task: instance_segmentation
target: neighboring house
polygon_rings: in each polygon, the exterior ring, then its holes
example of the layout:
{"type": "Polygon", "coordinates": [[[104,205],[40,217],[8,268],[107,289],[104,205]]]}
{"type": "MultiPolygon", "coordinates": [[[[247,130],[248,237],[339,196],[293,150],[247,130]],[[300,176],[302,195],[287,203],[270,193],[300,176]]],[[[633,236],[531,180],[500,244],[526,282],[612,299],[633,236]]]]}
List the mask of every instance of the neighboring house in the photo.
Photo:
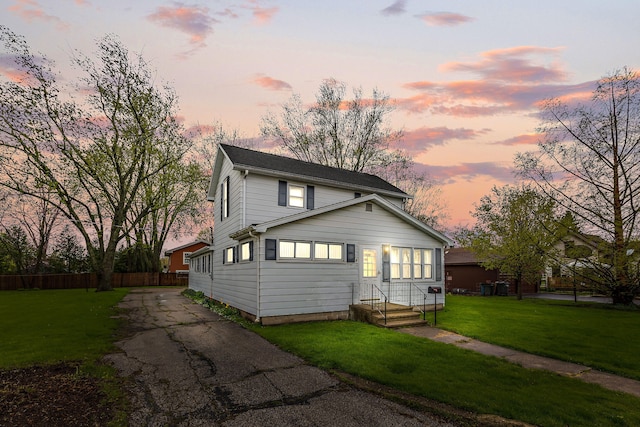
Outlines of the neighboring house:
{"type": "Polygon", "coordinates": [[[598,263],[600,258],[599,247],[604,241],[599,237],[576,232],[570,232],[556,243],[553,248],[552,260],[546,270],[546,279],[551,287],[572,286],[574,273],[578,269],[587,268],[591,265],[598,263]]]}
{"type": "MultiPolygon", "coordinates": [[[[247,317],[265,324],[312,320],[348,318],[350,305],[386,296],[388,301],[408,305],[421,304],[429,286],[444,288],[443,264],[445,247],[452,243],[447,237],[403,211],[402,207],[409,195],[377,176],[333,168],[242,148],[220,144],[208,193],[208,200],[214,202],[214,244],[191,255],[192,273],[189,278],[189,287],[237,308],[247,317]],[[196,273],[198,262],[202,270],[196,273]]],[[[438,304],[444,304],[444,292],[436,296],[438,304]]]]}
{"type": "Polygon", "coordinates": [[[165,251],[165,256],[169,257],[168,272],[175,273],[189,273],[189,256],[194,252],[204,247],[208,247],[210,243],[203,240],[199,240],[171,249],[165,251]]]}
{"type": "Polygon", "coordinates": [[[448,248],[445,252],[444,260],[446,275],[446,288],[447,292],[456,293],[481,293],[481,284],[492,283],[499,280],[499,272],[496,270],[488,270],[483,267],[477,259],[476,255],[469,248],[448,248]]]}
{"type": "MultiPolygon", "coordinates": [[[[496,281],[505,282],[509,284],[508,293],[513,294],[517,292],[515,286],[512,286],[513,278],[495,269],[485,269],[470,248],[449,248],[445,251],[446,291],[452,293],[464,293],[481,294],[481,284],[495,284],[496,281]]],[[[538,293],[540,283],[529,283],[525,281],[522,284],[522,293],[538,293]]],[[[494,294],[497,290],[494,286],[493,290],[494,294]]]]}

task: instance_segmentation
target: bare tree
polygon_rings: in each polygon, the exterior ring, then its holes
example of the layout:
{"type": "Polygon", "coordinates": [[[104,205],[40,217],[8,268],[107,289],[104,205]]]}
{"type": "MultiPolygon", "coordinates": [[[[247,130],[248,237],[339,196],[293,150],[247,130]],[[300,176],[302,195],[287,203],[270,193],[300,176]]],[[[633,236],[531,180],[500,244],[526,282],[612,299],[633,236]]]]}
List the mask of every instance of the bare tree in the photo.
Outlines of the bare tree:
{"type": "Polygon", "coordinates": [[[304,107],[299,96],[295,95],[284,105],[280,119],[272,114],[263,117],[261,128],[263,136],[275,138],[284,149],[300,160],[306,161],[359,172],[368,172],[375,168],[388,164],[390,160],[389,143],[400,138],[403,132],[389,130],[385,121],[393,109],[388,96],[374,89],[370,99],[364,99],[361,89],[353,89],[353,99],[347,101],[345,84],[334,79],[327,79],[320,85],[315,104],[308,108],[304,107]]]}
{"type": "Polygon", "coordinates": [[[586,231],[600,236],[610,243],[611,247],[608,262],[594,262],[591,267],[598,272],[598,287],[613,298],[614,303],[630,304],[640,291],[640,281],[631,256],[632,240],[638,236],[638,229],[640,194],[640,77],[635,71],[624,69],[600,79],[589,104],[571,105],[556,99],[549,100],[542,109],[542,121],[539,131],[543,136],[535,153],[519,154],[516,161],[522,175],[535,181],[541,189],[565,209],[571,212],[586,231]]]}
{"type": "Polygon", "coordinates": [[[5,202],[5,211],[0,215],[2,227],[5,233],[10,225],[19,226],[25,233],[30,245],[34,250],[34,260],[32,265],[30,266],[29,273],[43,273],[48,253],[51,236],[58,221],[59,215],[59,211],[52,205],[50,201],[53,195],[48,189],[40,189],[38,198],[25,196],[20,194],[12,194],[5,202]]]}
{"type": "Polygon", "coordinates": [[[405,210],[430,226],[441,226],[446,216],[446,207],[439,188],[428,176],[417,172],[413,160],[402,151],[390,149],[390,142],[402,139],[403,132],[393,130],[386,125],[394,108],[386,94],[374,89],[370,98],[365,99],[360,88],[353,90],[353,99],[346,99],[346,84],[329,78],[322,83],[316,96],[316,103],[306,108],[298,95],[294,95],[283,107],[280,117],[271,114],[263,117],[261,129],[263,136],[274,138],[286,152],[301,160],[354,171],[376,174],[414,197],[406,203],[405,210]]]}
{"type": "Polygon", "coordinates": [[[99,274],[98,290],[110,290],[117,245],[150,214],[162,207],[149,204],[134,212],[131,208],[139,202],[146,183],[167,167],[180,161],[190,146],[174,116],[177,103],[173,90],[167,86],[157,87],[155,76],[141,56],[131,56],[125,47],[110,35],[97,42],[97,60],[78,54],[74,62],[85,75],[73,88],[58,81],[49,60],[32,55],[25,40],[0,25],[0,40],[8,54],[25,75],[21,80],[0,82],[0,151],[1,185],[33,198],[40,198],[43,187],[54,194],[51,202],[77,229],[85,243],[91,268],[99,274]]]}

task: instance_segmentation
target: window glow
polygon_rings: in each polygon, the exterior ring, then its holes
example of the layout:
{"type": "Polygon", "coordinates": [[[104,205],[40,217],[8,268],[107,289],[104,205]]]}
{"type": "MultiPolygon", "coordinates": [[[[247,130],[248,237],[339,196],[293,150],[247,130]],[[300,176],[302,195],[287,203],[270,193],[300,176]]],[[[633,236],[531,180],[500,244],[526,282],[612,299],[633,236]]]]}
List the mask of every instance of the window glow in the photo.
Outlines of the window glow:
{"type": "Polygon", "coordinates": [[[304,187],[301,186],[289,185],[289,206],[296,207],[304,207],[304,187]]]}

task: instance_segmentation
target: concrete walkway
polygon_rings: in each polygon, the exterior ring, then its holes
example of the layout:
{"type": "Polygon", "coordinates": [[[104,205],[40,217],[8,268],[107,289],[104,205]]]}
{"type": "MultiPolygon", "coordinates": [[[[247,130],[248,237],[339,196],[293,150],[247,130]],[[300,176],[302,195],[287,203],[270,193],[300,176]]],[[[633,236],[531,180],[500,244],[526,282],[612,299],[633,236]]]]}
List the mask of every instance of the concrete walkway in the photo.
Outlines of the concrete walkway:
{"type": "Polygon", "coordinates": [[[180,295],[180,289],[133,289],[119,304],[128,325],[128,336],[116,344],[122,350],[105,358],[125,377],[131,401],[127,424],[131,426],[407,426],[451,426],[454,425],[430,413],[410,408],[348,384],[320,369],[308,365],[301,359],[281,350],[255,334],[180,295]]]}
{"type": "Polygon", "coordinates": [[[451,344],[458,347],[501,358],[527,368],[551,371],[564,376],[576,378],[586,382],[598,384],[605,388],[615,391],[624,392],[640,397],[640,381],[630,379],[598,371],[586,366],[530,354],[486,343],[447,331],[427,326],[420,326],[398,329],[398,331],[440,342],[451,344]]]}

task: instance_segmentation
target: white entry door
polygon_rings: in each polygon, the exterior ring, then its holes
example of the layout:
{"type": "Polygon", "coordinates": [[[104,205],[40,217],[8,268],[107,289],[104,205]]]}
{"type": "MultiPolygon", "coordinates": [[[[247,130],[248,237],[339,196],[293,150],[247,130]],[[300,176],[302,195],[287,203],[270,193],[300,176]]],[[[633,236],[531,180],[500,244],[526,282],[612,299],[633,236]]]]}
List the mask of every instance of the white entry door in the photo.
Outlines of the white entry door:
{"type": "Polygon", "coordinates": [[[361,247],[360,268],[360,300],[369,300],[373,298],[380,298],[379,291],[378,289],[381,289],[381,264],[380,249],[376,247],[368,246],[361,247]]]}

